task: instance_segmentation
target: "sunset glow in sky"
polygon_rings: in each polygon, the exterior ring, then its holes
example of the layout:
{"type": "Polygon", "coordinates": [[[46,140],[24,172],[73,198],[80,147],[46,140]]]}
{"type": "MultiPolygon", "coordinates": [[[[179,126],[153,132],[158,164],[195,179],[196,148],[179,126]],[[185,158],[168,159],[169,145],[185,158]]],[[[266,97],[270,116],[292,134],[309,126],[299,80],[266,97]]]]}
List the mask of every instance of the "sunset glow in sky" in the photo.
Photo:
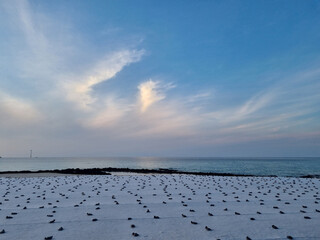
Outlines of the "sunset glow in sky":
{"type": "Polygon", "coordinates": [[[41,1],[5,0],[0,2],[0,156],[28,156],[30,148],[39,156],[320,156],[320,1],[289,0],[285,1],[149,1],[145,0],[107,1],[41,1]]]}

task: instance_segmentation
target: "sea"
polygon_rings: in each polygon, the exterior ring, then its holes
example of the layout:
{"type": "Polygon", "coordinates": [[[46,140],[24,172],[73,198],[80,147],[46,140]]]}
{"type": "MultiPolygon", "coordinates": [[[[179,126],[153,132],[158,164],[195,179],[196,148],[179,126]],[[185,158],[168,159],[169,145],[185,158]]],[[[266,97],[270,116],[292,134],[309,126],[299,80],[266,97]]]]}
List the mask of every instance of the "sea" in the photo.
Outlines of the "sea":
{"type": "Polygon", "coordinates": [[[85,169],[88,168],[106,168],[110,167],[115,168],[146,169],[158,169],[162,168],[182,171],[195,172],[225,173],[264,176],[274,175],[279,176],[289,176],[296,177],[308,175],[315,175],[320,176],[320,157],[279,158],[281,157],[263,158],[253,157],[249,158],[237,157],[228,158],[224,157],[172,157],[168,158],[164,157],[104,157],[94,158],[90,157],[86,158],[68,158],[62,157],[58,158],[44,157],[38,157],[36,158],[0,158],[0,172],[9,171],[19,171],[30,170],[30,171],[75,168],[85,169]]]}

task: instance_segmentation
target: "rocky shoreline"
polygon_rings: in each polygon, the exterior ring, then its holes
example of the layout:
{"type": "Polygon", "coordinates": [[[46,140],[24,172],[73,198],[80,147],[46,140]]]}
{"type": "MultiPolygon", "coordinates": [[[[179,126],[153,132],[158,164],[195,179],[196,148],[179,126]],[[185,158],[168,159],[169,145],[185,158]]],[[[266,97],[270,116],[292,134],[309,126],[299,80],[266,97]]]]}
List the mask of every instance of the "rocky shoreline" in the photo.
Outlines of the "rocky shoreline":
{"type": "MultiPolygon", "coordinates": [[[[190,175],[213,176],[225,176],[256,177],[278,177],[275,175],[267,175],[265,176],[245,174],[222,173],[208,172],[197,172],[177,171],[179,170],[161,168],[157,169],[141,169],[119,168],[114,168],[108,167],[110,168],[94,168],[82,169],[78,168],[60,169],[48,170],[28,171],[30,170],[22,171],[1,171],[0,174],[15,174],[19,174],[52,173],[64,174],[87,175],[111,175],[111,173],[123,172],[127,173],[150,174],[185,174],[190,175]]],[[[320,175],[303,175],[297,177],[304,178],[320,178],[320,175]]],[[[294,177],[292,176],[285,176],[288,177],[294,177]]]]}

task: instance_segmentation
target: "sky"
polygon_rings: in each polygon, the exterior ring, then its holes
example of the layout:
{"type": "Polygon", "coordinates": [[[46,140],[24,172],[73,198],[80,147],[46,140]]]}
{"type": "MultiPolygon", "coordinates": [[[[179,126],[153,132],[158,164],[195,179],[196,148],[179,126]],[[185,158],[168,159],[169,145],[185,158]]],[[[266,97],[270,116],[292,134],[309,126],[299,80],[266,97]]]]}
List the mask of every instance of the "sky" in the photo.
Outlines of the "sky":
{"type": "Polygon", "coordinates": [[[31,148],[35,156],[71,157],[134,156],[197,156],[201,157],[238,156],[273,157],[320,156],[320,1],[288,0],[234,1],[208,0],[160,1],[138,0],[101,1],[67,0],[46,1],[2,0],[0,7],[0,156],[15,157],[28,156],[31,148]]]}

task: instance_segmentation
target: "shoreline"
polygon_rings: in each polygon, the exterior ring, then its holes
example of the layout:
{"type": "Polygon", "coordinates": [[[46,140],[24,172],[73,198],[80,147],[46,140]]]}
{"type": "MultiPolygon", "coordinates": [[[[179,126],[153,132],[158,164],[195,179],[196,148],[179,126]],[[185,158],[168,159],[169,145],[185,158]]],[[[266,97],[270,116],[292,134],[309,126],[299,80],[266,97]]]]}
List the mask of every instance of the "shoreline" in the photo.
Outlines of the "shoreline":
{"type": "MultiPolygon", "coordinates": [[[[108,167],[110,168],[90,168],[86,169],[72,168],[65,169],[43,170],[39,170],[33,171],[29,170],[17,171],[0,171],[0,177],[4,176],[8,177],[18,175],[26,175],[47,176],[58,176],[65,175],[63,176],[72,175],[110,175],[113,173],[126,173],[131,174],[129,173],[140,174],[184,174],[188,175],[209,176],[219,176],[242,177],[280,177],[276,175],[264,175],[242,174],[227,173],[205,172],[196,172],[180,171],[178,170],[161,168],[157,169],[141,169],[119,168],[114,168],[108,167]]],[[[284,177],[307,178],[320,178],[320,175],[303,175],[299,176],[282,176],[284,177]]]]}

